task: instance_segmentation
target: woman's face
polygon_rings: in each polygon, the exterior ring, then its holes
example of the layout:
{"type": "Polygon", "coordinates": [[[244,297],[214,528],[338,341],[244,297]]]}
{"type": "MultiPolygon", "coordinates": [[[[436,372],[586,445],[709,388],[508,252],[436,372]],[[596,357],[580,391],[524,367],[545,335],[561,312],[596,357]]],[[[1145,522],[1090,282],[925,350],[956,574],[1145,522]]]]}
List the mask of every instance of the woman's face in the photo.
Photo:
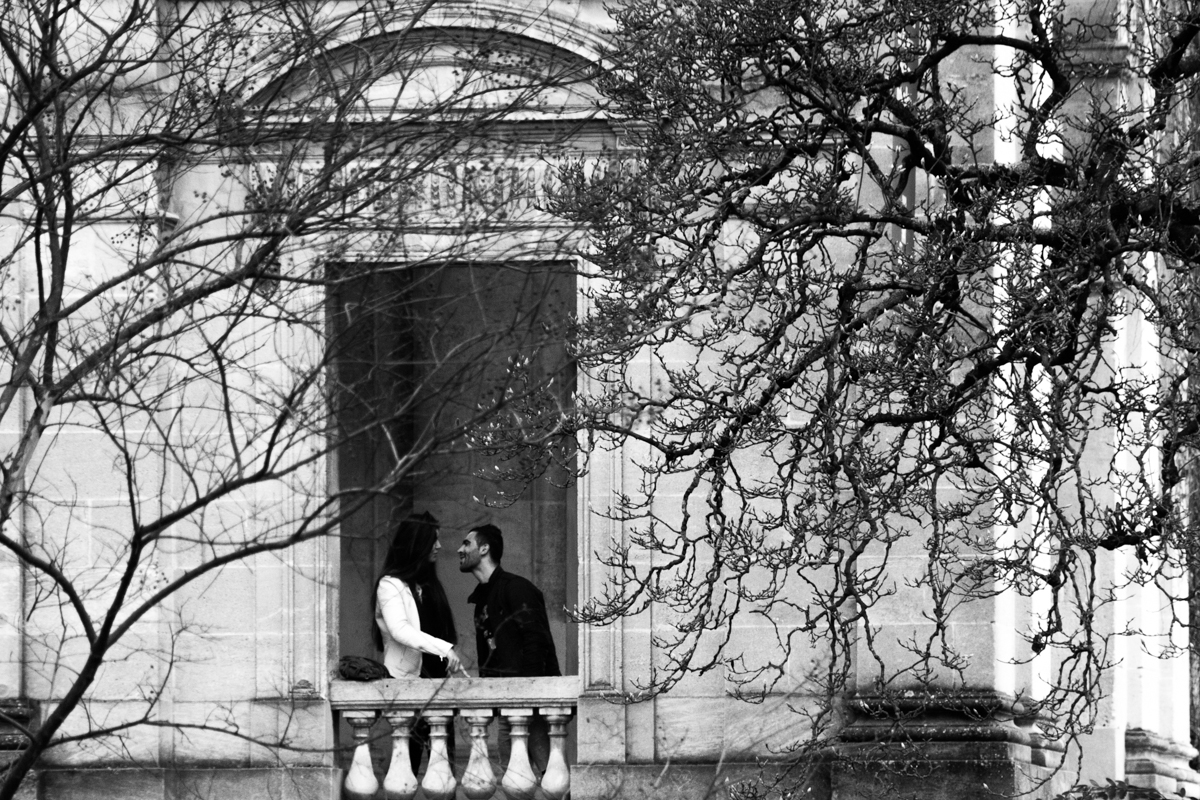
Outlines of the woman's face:
{"type": "Polygon", "coordinates": [[[436,563],[439,553],[441,549],[440,541],[436,536],[433,544],[429,558],[429,561],[436,563]]]}

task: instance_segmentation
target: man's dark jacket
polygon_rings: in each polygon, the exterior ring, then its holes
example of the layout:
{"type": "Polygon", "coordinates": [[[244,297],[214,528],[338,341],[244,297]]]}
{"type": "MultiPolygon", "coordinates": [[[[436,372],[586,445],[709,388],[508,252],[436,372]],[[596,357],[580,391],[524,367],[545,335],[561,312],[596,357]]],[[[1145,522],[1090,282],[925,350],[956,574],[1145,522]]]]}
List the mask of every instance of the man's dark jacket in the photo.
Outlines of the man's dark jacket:
{"type": "Polygon", "coordinates": [[[555,646],[550,632],[544,598],[541,592],[527,579],[508,573],[497,567],[487,583],[478,584],[467,600],[475,605],[475,620],[477,647],[481,677],[560,676],[555,646]]]}

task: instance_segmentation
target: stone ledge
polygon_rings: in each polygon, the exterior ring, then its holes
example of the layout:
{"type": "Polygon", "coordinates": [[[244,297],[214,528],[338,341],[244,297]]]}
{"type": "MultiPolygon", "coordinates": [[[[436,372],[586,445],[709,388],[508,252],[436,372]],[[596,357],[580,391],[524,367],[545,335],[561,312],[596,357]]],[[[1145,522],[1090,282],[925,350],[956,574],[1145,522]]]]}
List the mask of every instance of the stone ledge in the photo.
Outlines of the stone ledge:
{"type": "Polygon", "coordinates": [[[437,709],[481,707],[575,706],[580,692],[578,676],[558,677],[502,678],[449,678],[444,680],[424,679],[395,679],[361,682],[334,680],[330,681],[330,704],[335,711],[376,711],[390,706],[437,709]]]}
{"type": "Polygon", "coordinates": [[[1069,788],[1074,781],[1074,772],[1036,764],[1029,745],[1003,741],[926,741],[901,743],[866,743],[841,746],[831,766],[832,797],[836,800],[951,800],[1022,797],[1031,800],[1046,800],[1069,788]]]}
{"type": "Polygon", "coordinates": [[[41,770],[36,775],[37,800],[340,800],[341,770],[331,767],[272,768],[268,767],[211,767],[60,769],[41,770]]]}
{"type": "MultiPolygon", "coordinates": [[[[677,764],[668,762],[652,764],[586,764],[572,768],[571,800],[728,800],[738,784],[755,784],[765,787],[762,792],[768,796],[780,797],[785,786],[793,796],[812,800],[827,800],[830,796],[829,777],[822,764],[815,764],[810,774],[803,774],[794,767],[768,763],[728,762],[717,764],[677,764]]],[[[751,796],[743,792],[735,792],[738,797],[751,796]]]]}

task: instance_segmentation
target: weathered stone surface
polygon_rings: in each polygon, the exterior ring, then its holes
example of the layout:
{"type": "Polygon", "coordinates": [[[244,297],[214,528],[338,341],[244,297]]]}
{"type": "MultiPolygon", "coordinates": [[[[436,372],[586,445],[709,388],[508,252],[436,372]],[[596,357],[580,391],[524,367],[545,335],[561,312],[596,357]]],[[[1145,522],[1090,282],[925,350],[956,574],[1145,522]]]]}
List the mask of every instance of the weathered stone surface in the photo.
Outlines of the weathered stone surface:
{"type": "Polygon", "coordinates": [[[833,800],[942,800],[994,796],[1025,796],[1035,800],[1052,797],[1072,785],[1075,776],[1069,765],[1061,767],[1062,746],[1046,740],[1034,720],[1019,717],[1025,710],[1015,699],[998,692],[983,690],[932,694],[907,692],[886,696],[861,696],[848,703],[854,715],[839,737],[844,744],[838,747],[830,767],[833,800]]]}
{"type": "Polygon", "coordinates": [[[37,708],[33,703],[19,699],[0,700],[0,713],[5,717],[0,719],[0,763],[7,760],[8,753],[24,748],[26,739],[18,726],[27,727],[32,723],[36,716],[37,708]],[[15,724],[6,720],[13,720],[15,724]]]}
{"type": "Polygon", "coordinates": [[[340,771],[330,767],[278,768],[198,767],[171,770],[155,768],[90,769],[82,770],[51,770],[38,774],[39,800],[339,800],[341,781],[340,771]]]}
{"type": "Polygon", "coordinates": [[[795,797],[816,800],[827,800],[831,797],[828,776],[820,765],[811,773],[751,762],[732,762],[716,764],[598,765],[581,766],[572,770],[571,797],[575,800],[720,800],[733,796],[754,797],[760,792],[778,798],[780,789],[786,788],[795,797]]]}
{"type": "Polygon", "coordinates": [[[1189,745],[1176,742],[1147,730],[1133,728],[1125,732],[1125,771],[1128,783],[1134,786],[1155,789],[1165,795],[1174,795],[1181,793],[1188,797],[1200,796],[1200,775],[1190,768],[1189,761],[1196,756],[1196,749],[1189,745]]]}
{"type": "Polygon", "coordinates": [[[1066,770],[1055,771],[1033,763],[1031,748],[1027,745],[1000,741],[923,741],[903,744],[860,744],[842,749],[831,767],[832,797],[837,800],[959,800],[963,798],[1006,797],[1021,796],[1036,800],[1050,799],[1073,784],[1073,774],[1066,770]]]}

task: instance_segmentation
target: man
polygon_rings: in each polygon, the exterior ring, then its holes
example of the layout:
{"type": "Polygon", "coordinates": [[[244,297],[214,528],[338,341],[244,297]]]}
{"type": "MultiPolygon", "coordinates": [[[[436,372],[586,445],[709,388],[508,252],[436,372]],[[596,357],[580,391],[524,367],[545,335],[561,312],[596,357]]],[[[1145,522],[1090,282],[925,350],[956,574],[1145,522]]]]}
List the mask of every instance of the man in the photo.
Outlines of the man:
{"type": "MultiPolygon", "coordinates": [[[[474,615],[479,670],[481,677],[560,676],[555,646],[551,635],[543,594],[529,580],[507,572],[501,568],[504,545],[502,533],[496,525],[486,524],[470,530],[458,551],[460,572],[471,572],[480,583],[467,600],[476,606],[474,615]]],[[[530,724],[529,744],[530,760],[539,771],[544,772],[549,754],[548,724],[536,712],[530,724]]],[[[508,726],[503,718],[500,723],[502,756],[507,763],[508,726]]]]}

